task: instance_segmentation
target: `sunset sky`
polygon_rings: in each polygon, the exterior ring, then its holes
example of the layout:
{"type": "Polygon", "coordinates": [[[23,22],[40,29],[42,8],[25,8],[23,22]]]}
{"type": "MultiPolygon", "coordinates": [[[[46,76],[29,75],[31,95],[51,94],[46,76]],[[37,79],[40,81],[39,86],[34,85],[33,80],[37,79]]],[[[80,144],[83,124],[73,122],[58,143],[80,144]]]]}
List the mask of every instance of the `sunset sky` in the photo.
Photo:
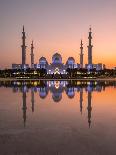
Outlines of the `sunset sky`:
{"type": "Polygon", "coordinates": [[[89,27],[91,24],[93,35],[93,63],[104,63],[110,68],[116,66],[116,0],[0,0],[0,54],[0,68],[12,67],[11,66],[12,63],[21,63],[21,48],[22,26],[25,25],[26,36],[27,54],[27,63],[31,64],[30,63],[30,46],[32,38],[34,42],[35,63],[38,63],[38,61],[41,56],[45,56],[48,60],[48,62],[51,62],[52,55],[56,52],[58,52],[62,55],[64,64],[69,56],[73,56],[78,64],[79,63],[80,41],[83,38],[84,48],[84,63],[87,63],[87,53],[88,35],[89,27]]]}

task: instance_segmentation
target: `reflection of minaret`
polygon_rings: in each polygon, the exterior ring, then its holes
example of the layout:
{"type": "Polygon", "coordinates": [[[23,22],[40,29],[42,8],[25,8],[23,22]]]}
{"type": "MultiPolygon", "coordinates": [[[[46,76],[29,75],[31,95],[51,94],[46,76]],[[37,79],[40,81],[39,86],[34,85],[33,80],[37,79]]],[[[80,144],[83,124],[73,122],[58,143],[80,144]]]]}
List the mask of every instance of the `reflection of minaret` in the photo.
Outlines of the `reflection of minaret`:
{"type": "Polygon", "coordinates": [[[83,103],[83,90],[84,89],[80,90],[80,111],[82,115],[83,103]]]}
{"type": "Polygon", "coordinates": [[[27,108],[26,103],[26,92],[27,91],[23,90],[23,108],[22,106],[23,114],[24,125],[25,127],[26,121],[26,112],[27,108]]]}
{"type": "Polygon", "coordinates": [[[32,112],[34,112],[34,90],[31,90],[31,98],[32,108],[32,112]]]}
{"type": "Polygon", "coordinates": [[[83,68],[83,54],[84,56],[83,51],[83,44],[81,39],[81,41],[80,54],[80,68],[83,68]]]}
{"type": "Polygon", "coordinates": [[[91,26],[90,28],[89,35],[88,39],[89,39],[88,52],[88,64],[92,64],[92,47],[93,49],[92,41],[92,37],[91,26]]]}
{"type": "Polygon", "coordinates": [[[87,106],[88,113],[88,117],[89,129],[91,125],[91,113],[92,109],[91,104],[92,95],[91,92],[88,92],[88,108],[87,106]]]}
{"type": "Polygon", "coordinates": [[[22,49],[22,62],[23,68],[26,63],[26,47],[25,42],[26,36],[25,35],[24,26],[23,26],[22,39],[22,47],[21,45],[22,49]]]}
{"type": "Polygon", "coordinates": [[[31,68],[34,68],[34,55],[33,48],[34,50],[33,42],[32,40],[31,49],[31,55],[30,53],[31,57],[31,68]]]}

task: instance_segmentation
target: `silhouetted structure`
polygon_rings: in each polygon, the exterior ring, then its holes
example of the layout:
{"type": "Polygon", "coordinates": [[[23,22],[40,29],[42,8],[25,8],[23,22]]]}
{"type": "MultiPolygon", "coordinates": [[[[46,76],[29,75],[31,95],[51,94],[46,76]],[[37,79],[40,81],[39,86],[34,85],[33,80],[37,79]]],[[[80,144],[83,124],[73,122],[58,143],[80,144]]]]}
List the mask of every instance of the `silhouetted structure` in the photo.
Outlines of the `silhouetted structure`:
{"type": "Polygon", "coordinates": [[[32,40],[31,49],[31,55],[30,53],[31,57],[31,68],[34,68],[34,54],[33,50],[34,50],[33,42],[32,40]]]}
{"type": "Polygon", "coordinates": [[[92,35],[91,26],[90,28],[89,35],[88,39],[89,39],[88,52],[88,64],[92,64],[92,47],[93,49],[92,40],[92,35]]]}
{"type": "Polygon", "coordinates": [[[21,45],[22,49],[22,66],[24,67],[26,63],[26,48],[25,41],[26,37],[24,29],[24,25],[23,27],[22,38],[22,47],[21,45]]]}
{"type": "Polygon", "coordinates": [[[81,39],[81,41],[80,54],[80,68],[83,68],[83,54],[84,56],[83,51],[83,44],[81,39]]]}

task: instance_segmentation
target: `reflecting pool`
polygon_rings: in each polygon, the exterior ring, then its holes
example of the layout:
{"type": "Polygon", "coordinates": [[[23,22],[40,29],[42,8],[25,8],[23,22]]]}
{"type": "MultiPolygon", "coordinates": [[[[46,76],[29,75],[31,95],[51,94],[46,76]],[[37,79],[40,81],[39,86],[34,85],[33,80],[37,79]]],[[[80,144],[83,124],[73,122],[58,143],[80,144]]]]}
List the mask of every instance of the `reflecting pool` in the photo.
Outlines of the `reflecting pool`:
{"type": "Polygon", "coordinates": [[[66,155],[116,155],[116,81],[21,81],[7,81],[5,82],[0,82],[0,155],[66,155]]]}

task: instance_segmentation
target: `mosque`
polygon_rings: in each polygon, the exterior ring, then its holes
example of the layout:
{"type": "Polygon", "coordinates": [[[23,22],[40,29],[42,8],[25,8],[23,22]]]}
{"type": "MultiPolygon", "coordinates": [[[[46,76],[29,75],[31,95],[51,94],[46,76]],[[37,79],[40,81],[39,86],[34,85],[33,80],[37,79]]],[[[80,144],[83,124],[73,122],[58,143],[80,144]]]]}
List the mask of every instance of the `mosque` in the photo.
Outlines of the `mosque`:
{"type": "Polygon", "coordinates": [[[33,42],[32,40],[31,49],[31,54],[30,52],[31,60],[31,65],[26,64],[26,47],[27,47],[25,43],[26,37],[24,29],[24,25],[23,27],[22,38],[22,64],[12,64],[12,69],[25,69],[29,68],[38,69],[42,69],[42,68],[47,70],[47,74],[66,74],[67,67],[71,69],[78,68],[76,69],[85,68],[89,70],[90,69],[96,68],[97,70],[101,70],[103,69],[103,65],[101,63],[97,64],[93,64],[93,60],[92,53],[93,55],[92,48],[93,48],[92,41],[92,32],[90,27],[89,32],[89,36],[88,38],[89,42],[87,48],[88,46],[88,64],[85,64],[85,66],[83,60],[84,55],[83,48],[83,43],[81,39],[80,54],[80,63],[76,63],[75,59],[73,57],[69,57],[65,64],[62,61],[62,56],[57,51],[52,57],[52,62],[49,64],[46,58],[42,56],[37,64],[34,64],[34,47],[33,42]]]}
{"type": "Polygon", "coordinates": [[[52,63],[48,64],[48,63],[45,57],[41,57],[39,60],[39,63],[34,65],[34,68],[42,68],[47,69],[47,73],[50,74],[66,74],[66,72],[67,68],[71,68],[71,69],[75,68],[79,68],[80,66],[80,65],[75,63],[75,61],[73,57],[69,57],[65,65],[62,61],[62,56],[58,53],[56,52],[52,57],[52,63]]]}

